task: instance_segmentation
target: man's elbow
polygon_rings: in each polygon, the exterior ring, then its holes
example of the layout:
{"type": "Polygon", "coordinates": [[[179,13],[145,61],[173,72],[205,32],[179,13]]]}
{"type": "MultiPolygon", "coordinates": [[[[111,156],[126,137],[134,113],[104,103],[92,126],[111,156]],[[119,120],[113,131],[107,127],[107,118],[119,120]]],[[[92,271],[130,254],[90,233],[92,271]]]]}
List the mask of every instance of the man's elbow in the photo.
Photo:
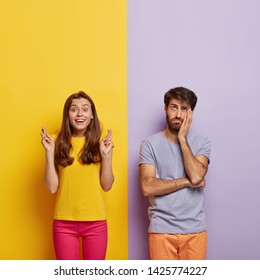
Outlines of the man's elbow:
{"type": "Polygon", "coordinates": [[[150,196],[150,192],[148,190],[144,189],[142,189],[142,192],[145,197],[149,197],[150,196]]]}
{"type": "Polygon", "coordinates": [[[190,183],[191,181],[192,185],[196,186],[197,185],[201,182],[203,181],[204,177],[205,176],[200,176],[196,175],[198,176],[192,176],[190,179],[190,183]]]}
{"type": "Polygon", "coordinates": [[[192,174],[190,174],[189,178],[190,182],[194,185],[197,185],[204,180],[204,178],[207,172],[207,168],[203,166],[203,169],[200,170],[200,172],[195,172],[192,174]]]}
{"type": "Polygon", "coordinates": [[[141,182],[141,186],[142,194],[146,197],[150,196],[151,195],[149,185],[148,187],[147,183],[143,182],[141,182]]]}

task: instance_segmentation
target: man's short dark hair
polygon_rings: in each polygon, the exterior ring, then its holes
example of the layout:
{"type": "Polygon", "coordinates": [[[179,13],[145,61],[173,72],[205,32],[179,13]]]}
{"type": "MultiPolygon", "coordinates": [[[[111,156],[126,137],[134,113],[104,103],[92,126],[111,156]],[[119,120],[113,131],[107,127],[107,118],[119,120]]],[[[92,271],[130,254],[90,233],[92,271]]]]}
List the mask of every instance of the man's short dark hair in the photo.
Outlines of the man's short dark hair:
{"type": "Polygon", "coordinates": [[[176,99],[183,102],[187,102],[190,106],[193,111],[195,107],[197,102],[197,97],[195,93],[191,90],[183,87],[175,87],[166,92],[164,96],[164,104],[165,104],[167,108],[169,104],[172,99],[176,99]]]}

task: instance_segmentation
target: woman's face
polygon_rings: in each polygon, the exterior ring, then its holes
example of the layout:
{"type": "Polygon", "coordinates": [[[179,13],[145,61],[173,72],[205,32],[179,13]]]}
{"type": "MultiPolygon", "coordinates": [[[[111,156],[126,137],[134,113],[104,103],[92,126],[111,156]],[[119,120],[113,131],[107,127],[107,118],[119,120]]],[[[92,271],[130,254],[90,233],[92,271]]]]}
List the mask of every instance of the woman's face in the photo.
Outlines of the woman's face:
{"type": "Polygon", "coordinates": [[[73,99],[69,111],[68,115],[70,124],[72,128],[73,136],[77,137],[81,137],[84,136],[86,130],[89,124],[93,118],[93,116],[90,102],[86,99],[85,98],[81,98],[79,99],[73,99]]]}

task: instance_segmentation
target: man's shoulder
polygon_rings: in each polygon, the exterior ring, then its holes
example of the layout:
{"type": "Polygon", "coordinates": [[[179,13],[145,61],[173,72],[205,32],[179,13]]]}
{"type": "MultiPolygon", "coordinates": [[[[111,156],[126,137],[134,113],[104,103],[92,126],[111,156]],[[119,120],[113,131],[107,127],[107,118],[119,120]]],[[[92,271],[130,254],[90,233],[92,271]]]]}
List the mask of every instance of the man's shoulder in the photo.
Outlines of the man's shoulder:
{"type": "Polygon", "coordinates": [[[157,143],[155,142],[161,141],[163,135],[161,131],[156,133],[155,133],[145,138],[142,142],[157,143]]]}
{"type": "Polygon", "coordinates": [[[199,134],[198,134],[192,131],[193,132],[189,132],[188,137],[188,139],[195,140],[202,140],[207,139],[209,138],[203,135],[199,134]]]}
{"type": "Polygon", "coordinates": [[[199,143],[209,143],[210,145],[210,141],[208,137],[200,135],[201,134],[197,134],[193,132],[191,132],[190,134],[189,132],[187,139],[189,143],[189,144],[193,145],[191,144],[195,144],[195,145],[199,143]]]}

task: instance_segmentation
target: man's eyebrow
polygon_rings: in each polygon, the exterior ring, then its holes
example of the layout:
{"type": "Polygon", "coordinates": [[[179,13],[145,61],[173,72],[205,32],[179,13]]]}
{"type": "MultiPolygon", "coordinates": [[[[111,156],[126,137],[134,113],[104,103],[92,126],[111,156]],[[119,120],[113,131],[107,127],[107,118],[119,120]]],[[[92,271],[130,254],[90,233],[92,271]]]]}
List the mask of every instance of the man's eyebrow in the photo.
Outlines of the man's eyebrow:
{"type": "Polygon", "coordinates": [[[186,109],[187,108],[191,107],[190,106],[189,104],[185,105],[181,105],[174,103],[170,103],[169,106],[174,106],[186,109]]]}

